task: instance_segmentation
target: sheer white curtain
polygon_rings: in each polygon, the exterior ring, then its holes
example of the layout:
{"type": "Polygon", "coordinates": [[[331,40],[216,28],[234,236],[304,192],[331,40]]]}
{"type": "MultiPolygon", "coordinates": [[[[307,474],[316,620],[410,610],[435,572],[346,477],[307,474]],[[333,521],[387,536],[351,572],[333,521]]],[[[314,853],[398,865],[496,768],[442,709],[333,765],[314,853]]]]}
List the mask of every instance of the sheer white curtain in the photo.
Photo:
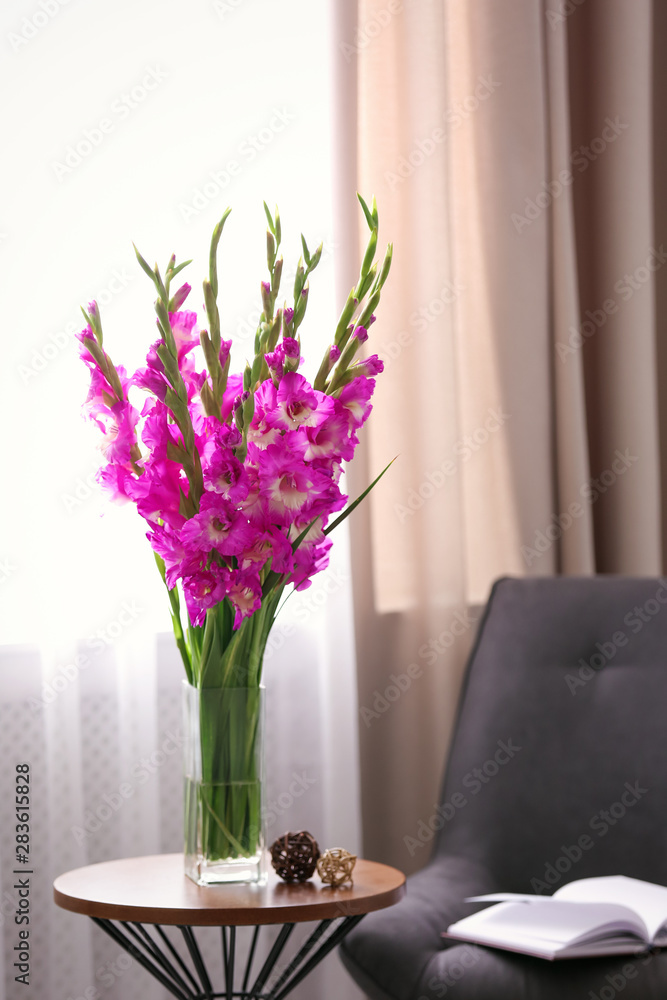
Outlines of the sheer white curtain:
{"type": "MultiPolygon", "coordinates": [[[[170,635],[166,598],[138,517],[131,508],[108,508],[92,478],[99,462],[94,435],[79,417],[87,381],[72,334],[83,326],[77,306],[95,296],[101,304],[106,346],[113,359],[133,371],[154,337],[151,287],[134,260],[132,239],[150,261],[195,258],[186,275],[193,286],[192,308],[199,307],[211,229],[228,203],[234,208],[220,248],[222,334],[234,338],[233,363],[242,369],[259,313],[259,283],[265,268],[263,199],[279,205],[283,222],[286,289],[298,257],[302,229],[312,247],[324,240],[323,260],[313,279],[303,345],[311,370],[328,341],[335,317],[328,0],[213,0],[185,6],[175,0],[99,0],[94,4],[10,0],[0,13],[6,52],[0,71],[3,92],[2,131],[13,153],[2,160],[4,203],[0,215],[0,263],[3,275],[2,379],[4,472],[0,549],[0,934],[0,1000],[27,995],[15,978],[14,786],[16,764],[30,763],[32,783],[31,987],[40,1000],[160,998],[167,995],[84,919],[56,909],[51,900],[51,879],[68,868],[116,857],[181,850],[180,682],[183,672],[170,635]]],[[[347,535],[340,528],[330,568],[306,592],[290,599],[271,639],[265,675],[268,692],[268,816],[270,837],[290,829],[310,828],[324,845],[360,849],[356,695],[347,535]]],[[[359,997],[334,958],[294,996],[359,997]]]]}

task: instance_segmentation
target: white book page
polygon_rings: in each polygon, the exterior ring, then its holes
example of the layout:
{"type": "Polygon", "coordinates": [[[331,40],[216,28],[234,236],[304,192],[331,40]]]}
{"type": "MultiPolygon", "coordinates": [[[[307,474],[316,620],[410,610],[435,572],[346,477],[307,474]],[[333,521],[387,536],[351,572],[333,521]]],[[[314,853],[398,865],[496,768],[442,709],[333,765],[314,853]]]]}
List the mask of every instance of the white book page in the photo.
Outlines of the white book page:
{"type": "Polygon", "coordinates": [[[553,899],[576,901],[590,901],[619,904],[629,907],[641,917],[646,926],[649,942],[662,943],[663,939],[667,940],[667,935],[658,933],[667,922],[667,887],[661,886],[624,876],[607,876],[583,879],[572,882],[562,887],[554,894],[553,899]]]}
{"type": "Polygon", "coordinates": [[[513,944],[534,950],[537,943],[551,942],[555,952],[588,940],[596,940],[625,934],[634,935],[642,941],[647,941],[645,925],[635,912],[627,907],[611,903],[571,902],[539,898],[529,904],[512,902],[500,903],[463,919],[450,926],[447,931],[462,936],[467,934],[486,943],[513,944]]]}

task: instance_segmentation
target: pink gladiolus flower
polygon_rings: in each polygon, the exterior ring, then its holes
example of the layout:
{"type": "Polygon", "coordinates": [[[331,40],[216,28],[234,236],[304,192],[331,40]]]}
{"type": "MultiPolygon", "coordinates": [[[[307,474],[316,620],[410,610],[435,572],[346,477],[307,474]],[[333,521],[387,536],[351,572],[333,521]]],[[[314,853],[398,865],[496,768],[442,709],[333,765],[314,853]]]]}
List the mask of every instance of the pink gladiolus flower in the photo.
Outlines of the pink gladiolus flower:
{"type": "Polygon", "coordinates": [[[269,446],[263,454],[259,470],[260,492],[265,501],[270,518],[282,524],[290,524],[305,510],[314,506],[321,497],[328,496],[332,482],[325,474],[305,464],[298,453],[283,439],[280,444],[269,446]]]}
{"type": "Polygon", "coordinates": [[[288,326],[292,323],[294,312],[293,308],[289,307],[284,308],[283,316],[284,324],[288,326]]]}
{"type": "Polygon", "coordinates": [[[228,501],[216,493],[205,493],[201,500],[199,513],[185,522],[181,530],[181,541],[185,546],[204,552],[215,550],[224,555],[237,555],[251,542],[253,533],[244,516],[228,501]]]}
{"type": "Polygon", "coordinates": [[[327,568],[329,561],[329,553],[332,543],[326,536],[322,536],[321,540],[313,544],[305,540],[297,549],[294,555],[295,561],[295,567],[287,582],[292,583],[297,591],[308,589],[312,582],[311,577],[327,568]]]}
{"type": "Polygon", "coordinates": [[[340,391],[336,403],[336,411],[341,413],[341,408],[347,414],[351,427],[356,428],[361,427],[370,413],[372,408],[370,401],[375,386],[375,382],[362,377],[357,377],[344,386],[340,391]]]}
{"type": "Polygon", "coordinates": [[[231,575],[228,569],[219,566],[212,562],[209,568],[202,567],[183,577],[183,587],[188,613],[193,625],[203,625],[206,618],[206,611],[219,603],[228,593],[231,575]]]}
{"type": "Polygon", "coordinates": [[[384,362],[376,355],[372,355],[367,359],[352,366],[350,370],[356,376],[373,377],[383,372],[384,368],[384,362]]]}
{"type": "Polygon", "coordinates": [[[160,401],[164,402],[168,385],[163,364],[157,353],[157,349],[163,341],[159,340],[150,347],[146,360],[146,368],[136,370],[131,382],[136,386],[154,394],[160,401]]]}
{"type": "Polygon", "coordinates": [[[255,392],[255,405],[253,417],[248,434],[248,441],[252,443],[258,448],[263,449],[276,442],[280,436],[280,432],[278,428],[271,426],[270,419],[275,410],[276,404],[276,389],[271,379],[266,379],[255,392]]]}
{"type": "Polygon", "coordinates": [[[179,365],[184,357],[199,344],[199,332],[197,326],[197,312],[187,311],[169,313],[169,318],[172,331],[176,345],[179,365]]]}
{"type": "Polygon", "coordinates": [[[253,569],[239,570],[233,576],[231,586],[227,594],[236,611],[233,628],[238,629],[243,619],[250,616],[261,607],[262,588],[258,573],[253,569]]]}
{"type": "Polygon", "coordinates": [[[366,327],[360,325],[355,328],[352,336],[357,339],[363,344],[368,340],[368,332],[366,327]]]}
{"type": "Polygon", "coordinates": [[[341,406],[338,412],[324,420],[319,426],[306,428],[308,443],[305,453],[306,460],[311,461],[315,459],[332,458],[348,461],[352,459],[357,440],[350,434],[350,421],[345,409],[341,406]]]}
{"type": "Polygon", "coordinates": [[[187,298],[191,290],[191,285],[186,282],[180,287],[172,297],[171,304],[176,312],[181,306],[187,298]]]}
{"type": "Polygon", "coordinates": [[[324,408],[328,399],[322,393],[318,393],[314,390],[303,376],[295,372],[289,372],[282,379],[278,388],[276,398],[277,407],[269,422],[291,430],[304,426],[316,426],[325,417],[324,408]]]}
{"type": "Polygon", "coordinates": [[[265,354],[265,359],[273,379],[279,380],[283,377],[284,371],[284,362],[285,356],[284,351],[279,344],[278,347],[272,352],[265,354]]]}
{"type": "Polygon", "coordinates": [[[259,471],[260,491],[266,501],[269,513],[279,520],[290,524],[308,503],[310,492],[314,486],[314,478],[310,469],[282,444],[270,445],[264,453],[259,471]]]}
{"type": "Polygon", "coordinates": [[[225,497],[231,502],[236,503],[243,500],[248,496],[249,490],[248,476],[243,466],[230,450],[216,452],[203,474],[204,482],[207,488],[225,497]]]}
{"type": "Polygon", "coordinates": [[[332,364],[339,360],[341,353],[340,348],[335,344],[331,346],[329,353],[329,359],[332,364]]]}
{"type": "MultiPolygon", "coordinates": [[[[182,573],[184,564],[191,560],[191,555],[181,542],[178,534],[163,527],[155,526],[146,536],[155,552],[162,558],[165,564],[165,578],[167,586],[171,589],[175,586],[182,573]]],[[[197,563],[202,558],[197,552],[197,563]]]]}
{"type": "Polygon", "coordinates": [[[222,420],[226,421],[233,411],[235,400],[243,390],[243,374],[233,374],[228,377],[227,383],[222,402],[221,415],[222,420]]]}
{"type": "Polygon", "coordinates": [[[291,572],[294,564],[291,544],[285,534],[275,527],[269,527],[266,531],[258,532],[251,546],[245,549],[242,555],[242,567],[246,568],[252,564],[256,564],[260,568],[271,558],[271,569],[276,572],[281,573],[291,572]]]}
{"type": "Polygon", "coordinates": [[[303,360],[300,357],[300,347],[298,341],[294,338],[283,336],[282,345],[284,352],[286,358],[303,360]]]}

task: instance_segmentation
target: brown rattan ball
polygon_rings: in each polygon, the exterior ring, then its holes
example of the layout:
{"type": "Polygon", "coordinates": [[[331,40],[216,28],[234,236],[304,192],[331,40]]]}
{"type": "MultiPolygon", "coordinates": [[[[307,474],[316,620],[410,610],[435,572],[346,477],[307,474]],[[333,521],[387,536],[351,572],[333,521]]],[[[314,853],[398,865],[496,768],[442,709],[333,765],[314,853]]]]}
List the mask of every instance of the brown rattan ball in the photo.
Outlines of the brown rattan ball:
{"type": "Polygon", "coordinates": [[[314,874],[320,853],[316,839],[307,831],[287,832],[272,844],[270,848],[273,868],[282,879],[289,882],[300,882],[308,880],[314,874]]]}

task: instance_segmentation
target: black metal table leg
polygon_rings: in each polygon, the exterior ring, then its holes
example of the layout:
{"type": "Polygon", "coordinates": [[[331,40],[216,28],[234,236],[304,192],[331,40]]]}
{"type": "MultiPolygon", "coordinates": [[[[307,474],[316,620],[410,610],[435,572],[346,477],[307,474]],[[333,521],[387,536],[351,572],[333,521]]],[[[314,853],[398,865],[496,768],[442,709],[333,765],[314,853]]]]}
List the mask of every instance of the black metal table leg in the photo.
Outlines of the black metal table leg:
{"type": "Polygon", "coordinates": [[[261,926],[253,927],[240,990],[235,986],[237,927],[221,927],[223,982],[219,991],[214,988],[192,927],[178,924],[183,943],[178,949],[161,926],[96,918],[90,918],[178,1000],[283,1000],[348,933],[362,919],[362,915],[321,920],[280,973],[276,975],[276,965],[287,944],[295,926],[293,922],[282,926],[251,986],[249,984],[261,926]]]}

